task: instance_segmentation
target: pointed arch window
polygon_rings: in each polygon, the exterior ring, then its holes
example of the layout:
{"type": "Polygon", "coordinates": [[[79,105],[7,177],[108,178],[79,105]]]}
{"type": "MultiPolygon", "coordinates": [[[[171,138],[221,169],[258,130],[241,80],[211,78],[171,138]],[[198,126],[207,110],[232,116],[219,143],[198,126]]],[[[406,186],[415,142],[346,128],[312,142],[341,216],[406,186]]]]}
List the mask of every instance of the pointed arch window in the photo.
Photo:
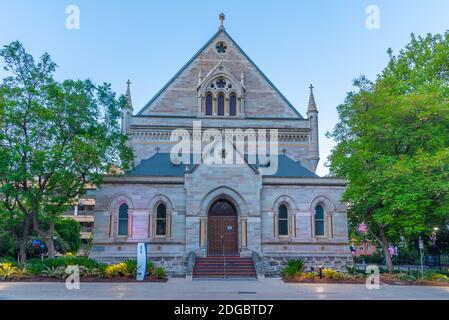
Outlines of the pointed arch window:
{"type": "Polygon", "coordinates": [[[161,204],[158,205],[156,212],[156,236],[166,236],[167,234],[167,210],[165,205],[161,203],[161,204]]]}
{"type": "Polygon", "coordinates": [[[283,204],[279,206],[279,210],[278,227],[278,235],[281,236],[288,236],[288,209],[286,205],[283,204]]]}
{"type": "Polygon", "coordinates": [[[225,99],[224,95],[220,95],[219,94],[218,99],[217,108],[218,106],[217,114],[220,116],[224,116],[224,109],[225,99]]]}
{"type": "Polygon", "coordinates": [[[230,107],[229,111],[229,115],[232,116],[236,116],[237,110],[237,102],[236,95],[234,94],[232,94],[230,98],[230,102],[229,107],[230,107]]]}
{"type": "Polygon", "coordinates": [[[315,236],[321,237],[324,236],[324,211],[322,206],[318,205],[315,209],[315,236]]]}
{"type": "Polygon", "coordinates": [[[122,204],[119,209],[118,226],[118,235],[121,236],[127,236],[128,234],[128,216],[129,218],[128,211],[128,205],[126,204],[122,204]]]}
{"type": "Polygon", "coordinates": [[[205,104],[206,109],[205,112],[206,110],[206,115],[212,115],[212,96],[211,94],[207,94],[205,104]]]}

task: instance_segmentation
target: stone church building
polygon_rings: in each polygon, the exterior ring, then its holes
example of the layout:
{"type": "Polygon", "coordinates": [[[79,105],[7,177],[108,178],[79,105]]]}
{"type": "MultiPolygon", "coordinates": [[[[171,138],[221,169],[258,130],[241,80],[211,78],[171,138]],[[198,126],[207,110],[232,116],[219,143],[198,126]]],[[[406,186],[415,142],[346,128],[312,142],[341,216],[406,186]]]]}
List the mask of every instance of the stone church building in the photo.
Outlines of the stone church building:
{"type": "Polygon", "coordinates": [[[142,109],[134,116],[129,81],[126,95],[129,107],[122,115],[122,130],[129,135],[129,142],[135,153],[135,168],[121,176],[106,176],[96,194],[95,225],[91,257],[106,262],[118,261],[136,257],[137,242],[147,242],[148,258],[165,267],[170,274],[189,277],[197,275],[245,275],[245,262],[260,277],[277,274],[290,258],[303,258],[308,267],[326,266],[341,269],[351,260],[348,240],[347,207],[340,199],[345,187],[345,180],[319,177],[315,173],[319,159],[318,113],[312,86],[305,116],[301,115],[230,36],[223,26],[224,15],[220,15],[221,25],[216,33],[142,109]],[[250,163],[246,160],[239,164],[184,164],[171,161],[170,153],[176,142],[171,139],[172,132],[180,128],[192,135],[193,121],[201,121],[201,130],[216,128],[220,131],[227,129],[241,129],[244,134],[259,129],[276,129],[278,141],[277,171],[273,174],[264,175],[259,164],[250,163]]]}

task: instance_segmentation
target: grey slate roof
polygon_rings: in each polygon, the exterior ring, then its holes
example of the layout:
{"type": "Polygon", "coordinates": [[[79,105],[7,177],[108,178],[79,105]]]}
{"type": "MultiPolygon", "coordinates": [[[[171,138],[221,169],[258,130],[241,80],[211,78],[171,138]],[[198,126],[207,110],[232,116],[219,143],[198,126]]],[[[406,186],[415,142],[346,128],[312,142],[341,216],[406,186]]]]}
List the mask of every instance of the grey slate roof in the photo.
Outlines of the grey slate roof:
{"type": "MultiPolygon", "coordinates": [[[[127,174],[130,176],[158,176],[183,177],[186,171],[186,165],[182,164],[176,165],[171,162],[169,153],[158,153],[147,159],[142,160],[140,164],[138,165],[127,174]]],[[[278,155],[278,169],[276,174],[272,175],[272,177],[296,177],[319,178],[316,174],[302,166],[299,162],[292,159],[285,155],[278,155]]],[[[187,165],[189,170],[195,167],[193,165],[187,165]]],[[[258,167],[257,163],[254,167],[258,167]]]]}

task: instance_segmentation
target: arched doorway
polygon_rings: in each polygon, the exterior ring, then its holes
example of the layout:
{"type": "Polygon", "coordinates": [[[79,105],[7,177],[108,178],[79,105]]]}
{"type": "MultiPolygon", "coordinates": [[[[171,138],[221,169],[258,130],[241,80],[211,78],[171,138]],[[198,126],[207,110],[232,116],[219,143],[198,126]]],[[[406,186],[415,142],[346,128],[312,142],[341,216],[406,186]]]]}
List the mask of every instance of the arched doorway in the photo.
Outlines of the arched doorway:
{"type": "Polygon", "coordinates": [[[213,255],[229,255],[238,253],[238,233],[237,212],[235,206],[226,199],[222,198],[217,200],[209,207],[208,214],[208,254],[213,255]]]}

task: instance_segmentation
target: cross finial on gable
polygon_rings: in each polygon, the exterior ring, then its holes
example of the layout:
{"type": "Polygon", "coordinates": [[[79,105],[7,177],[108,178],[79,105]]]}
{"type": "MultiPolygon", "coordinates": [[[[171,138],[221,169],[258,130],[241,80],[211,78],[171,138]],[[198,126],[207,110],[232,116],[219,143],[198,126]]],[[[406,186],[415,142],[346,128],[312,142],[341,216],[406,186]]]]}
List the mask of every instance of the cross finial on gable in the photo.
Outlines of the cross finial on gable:
{"type": "Polygon", "coordinates": [[[314,88],[312,84],[311,83],[309,89],[312,91],[314,88]]]}
{"type": "Polygon", "coordinates": [[[224,25],[225,15],[226,14],[222,13],[219,15],[219,19],[221,24],[220,26],[220,30],[223,30],[224,29],[224,25]]]}

